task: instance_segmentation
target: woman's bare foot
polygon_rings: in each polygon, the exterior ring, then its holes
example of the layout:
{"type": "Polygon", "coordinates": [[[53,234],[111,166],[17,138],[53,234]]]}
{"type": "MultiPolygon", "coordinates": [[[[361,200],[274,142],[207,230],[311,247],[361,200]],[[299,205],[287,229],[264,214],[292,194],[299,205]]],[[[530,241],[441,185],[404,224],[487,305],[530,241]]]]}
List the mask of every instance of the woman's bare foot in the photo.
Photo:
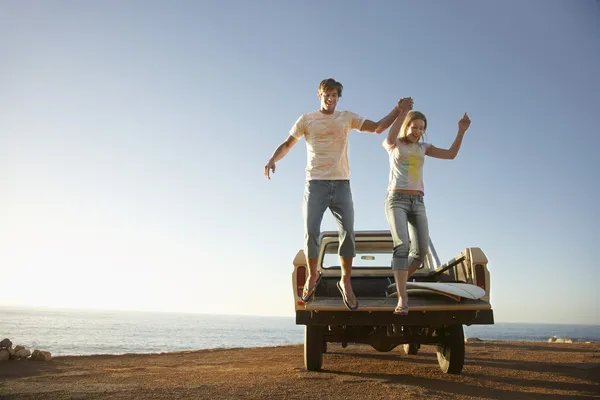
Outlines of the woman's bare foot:
{"type": "Polygon", "coordinates": [[[409,310],[408,306],[406,306],[398,304],[395,309],[393,313],[397,315],[407,315],[409,311],[409,310]]]}
{"type": "Polygon", "coordinates": [[[393,313],[397,315],[407,315],[409,311],[408,303],[408,299],[403,298],[399,296],[397,305],[393,313]]]}

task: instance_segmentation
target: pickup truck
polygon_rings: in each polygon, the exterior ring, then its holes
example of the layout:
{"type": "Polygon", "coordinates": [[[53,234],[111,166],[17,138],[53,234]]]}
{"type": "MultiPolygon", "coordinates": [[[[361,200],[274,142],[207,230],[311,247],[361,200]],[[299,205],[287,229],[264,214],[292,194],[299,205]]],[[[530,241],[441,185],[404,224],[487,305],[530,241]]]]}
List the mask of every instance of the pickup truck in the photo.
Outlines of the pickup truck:
{"type": "Polygon", "coordinates": [[[349,343],[366,344],[381,352],[389,352],[401,344],[407,354],[417,354],[421,345],[435,345],[439,366],[444,373],[458,374],[463,370],[465,350],[463,325],[484,324],[494,324],[493,311],[490,301],[490,274],[487,267],[488,260],[482,250],[474,247],[468,248],[444,264],[440,263],[431,241],[424,265],[412,275],[407,283],[409,310],[408,315],[394,315],[393,311],[397,303],[397,296],[393,274],[390,266],[393,248],[392,236],[389,231],[356,231],[356,253],[352,273],[352,286],[359,303],[359,310],[351,311],[346,308],[336,284],[341,275],[338,253],[338,233],[334,231],[322,232],[320,239],[319,272],[323,275],[313,295],[307,302],[302,302],[301,297],[307,274],[307,266],[304,253],[301,249],[295,256],[292,278],[297,325],[305,325],[304,348],[304,361],[307,371],[321,370],[328,343],[340,343],[345,348],[349,343]],[[455,294],[461,292],[462,288],[473,289],[480,295],[472,296],[455,294]]]}

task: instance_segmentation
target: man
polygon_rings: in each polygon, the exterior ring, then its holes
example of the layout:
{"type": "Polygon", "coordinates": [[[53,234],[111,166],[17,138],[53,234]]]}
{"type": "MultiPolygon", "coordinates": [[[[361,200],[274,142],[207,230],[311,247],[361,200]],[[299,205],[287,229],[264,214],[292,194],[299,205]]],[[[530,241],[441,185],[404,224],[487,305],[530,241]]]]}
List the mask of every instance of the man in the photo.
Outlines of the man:
{"type": "Polygon", "coordinates": [[[320,280],[317,263],[318,258],[320,227],[324,213],[328,207],[335,218],[339,228],[339,254],[341,266],[341,280],[337,285],[347,308],[355,311],[359,306],[351,285],[351,272],[353,259],[355,255],[354,220],[354,208],[349,180],[350,174],[348,159],[348,136],[351,129],[379,134],[386,130],[400,113],[396,106],[386,117],[375,123],[349,111],[335,111],[343,89],[342,83],[330,78],[321,82],[318,91],[320,102],[320,109],[301,116],[292,128],[289,136],[275,151],[264,167],[264,175],[270,180],[270,172],[275,172],[277,162],[285,156],[301,137],[305,137],[307,148],[306,182],[303,206],[303,212],[305,233],[304,250],[309,268],[309,272],[302,295],[302,300],[307,301],[314,292],[320,280]]]}

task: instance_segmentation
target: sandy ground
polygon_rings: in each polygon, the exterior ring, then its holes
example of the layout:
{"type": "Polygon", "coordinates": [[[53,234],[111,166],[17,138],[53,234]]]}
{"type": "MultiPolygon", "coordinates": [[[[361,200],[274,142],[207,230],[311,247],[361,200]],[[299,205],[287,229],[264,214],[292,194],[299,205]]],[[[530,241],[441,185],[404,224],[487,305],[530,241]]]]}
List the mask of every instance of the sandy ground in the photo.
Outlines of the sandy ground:
{"type": "Polygon", "coordinates": [[[388,353],[379,353],[367,346],[349,345],[346,349],[330,344],[321,372],[308,372],[303,368],[303,346],[290,346],[266,348],[214,350],[146,355],[122,355],[57,357],[50,362],[16,361],[0,362],[0,399],[308,399],[450,399],[600,399],[600,343],[582,344],[561,344],[488,341],[468,344],[465,366],[461,375],[449,375],[442,373],[438,366],[434,346],[422,346],[418,355],[406,356],[400,347],[388,353]]]}

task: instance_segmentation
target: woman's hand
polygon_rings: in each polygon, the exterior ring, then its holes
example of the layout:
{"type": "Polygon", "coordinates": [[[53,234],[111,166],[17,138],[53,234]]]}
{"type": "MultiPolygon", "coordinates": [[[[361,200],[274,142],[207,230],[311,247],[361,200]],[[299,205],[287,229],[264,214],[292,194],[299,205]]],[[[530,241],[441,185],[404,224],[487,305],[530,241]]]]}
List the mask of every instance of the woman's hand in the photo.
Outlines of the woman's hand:
{"type": "Polygon", "coordinates": [[[397,106],[400,111],[404,111],[407,112],[411,110],[412,110],[414,103],[413,99],[410,97],[404,97],[399,100],[397,106]]]}
{"type": "Polygon", "coordinates": [[[463,116],[459,121],[458,124],[459,132],[461,133],[465,133],[469,127],[471,123],[471,121],[467,113],[465,112],[463,116]]]}

